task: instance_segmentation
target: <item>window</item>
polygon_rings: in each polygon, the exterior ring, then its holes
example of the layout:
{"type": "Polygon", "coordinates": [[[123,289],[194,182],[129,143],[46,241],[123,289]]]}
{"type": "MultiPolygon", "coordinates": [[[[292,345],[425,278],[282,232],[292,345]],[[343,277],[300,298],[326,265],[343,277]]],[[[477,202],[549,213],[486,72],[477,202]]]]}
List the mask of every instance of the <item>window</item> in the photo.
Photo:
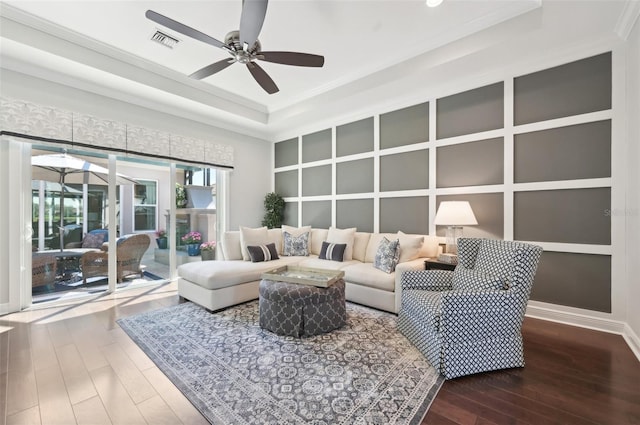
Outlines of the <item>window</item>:
{"type": "Polygon", "coordinates": [[[156,230],[157,214],[157,181],[142,180],[138,180],[139,183],[134,186],[134,231],[152,231],[156,230]]]}

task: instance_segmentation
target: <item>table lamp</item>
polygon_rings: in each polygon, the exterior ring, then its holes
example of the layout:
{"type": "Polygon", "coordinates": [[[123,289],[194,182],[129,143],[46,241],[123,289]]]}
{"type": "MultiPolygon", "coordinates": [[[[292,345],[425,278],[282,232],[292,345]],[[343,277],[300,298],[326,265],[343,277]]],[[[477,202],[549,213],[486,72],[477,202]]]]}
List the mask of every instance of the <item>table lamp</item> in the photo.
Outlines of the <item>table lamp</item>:
{"type": "Polygon", "coordinates": [[[449,254],[457,255],[457,239],[463,235],[463,225],[478,225],[477,221],[468,201],[443,201],[440,204],[435,217],[434,224],[447,226],[445,235],[446,241],[446,252],[449,254]]]}

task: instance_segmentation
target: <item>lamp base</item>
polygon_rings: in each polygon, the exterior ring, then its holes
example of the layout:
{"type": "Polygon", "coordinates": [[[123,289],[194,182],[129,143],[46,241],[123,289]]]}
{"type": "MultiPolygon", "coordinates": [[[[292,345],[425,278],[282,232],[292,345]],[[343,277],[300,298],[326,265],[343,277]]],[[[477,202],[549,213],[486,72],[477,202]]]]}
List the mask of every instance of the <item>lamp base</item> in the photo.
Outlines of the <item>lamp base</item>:
{"type": "Polygon", "coordinates": [[[463,226],[448,226],[445,233],[446,245],[446,253],[451,254],[457,255],[458,250],[457,249],[457,239],[463,236],[463,226]]]}

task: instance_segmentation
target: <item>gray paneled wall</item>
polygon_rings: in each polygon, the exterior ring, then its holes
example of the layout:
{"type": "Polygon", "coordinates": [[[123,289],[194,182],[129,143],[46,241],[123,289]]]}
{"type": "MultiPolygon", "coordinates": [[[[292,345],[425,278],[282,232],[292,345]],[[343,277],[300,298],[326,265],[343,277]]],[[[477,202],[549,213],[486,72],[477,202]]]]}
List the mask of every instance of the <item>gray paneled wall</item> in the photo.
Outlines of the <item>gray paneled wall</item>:
{"type": "Polygon", "coordinates": [[[386,113],[380,115],[380,147],[383,149],[390,148],[428,141],[429,133],[429,103],[423,103],[418,105],[413,106],[399,110],[386,113]]]}
{"type": "Polygon", "coordinates": [[[523,182],[556,181],[592,178],[611,177],[611,120],[606,120],[515,135],[514,144],[514,181],[519,183],[523,182]]]}
{"type": "Polygon", "coordinates": [[[373,192],[374,184],[374,162],[373,158],[366,158],[357,160],[342,162],[336,164],[336,186],[337,194],[343,194],[366,193],[373,192]]]}
{"type": "Polygon", "coordinates": [[[413,151],[404,153],[385,155],[380,158],[380,191],[397,191],[402,190],[425,189],[429,189],[429,151],[425,149],[423,150],[413,151]]]}
{"type": "Polygon", "coordinates": [[[514,238],[518,240],[583,244],[609,245],[611,241],[611,219],[607,213],[611,208],[611,188],[587,188],[585,189],[570,189],[516,192],[514,196],[514,238]]]}
{"type": "MultiPolygon", "coordinates": [[[[305,225],[310,225],[315,228],[329,228],[331,225],[331,201],[306,201],[302,203],[302,220],[305,225]]],[[[298,221],[296,216],[294,221],[289,221],[285,224],[296,226],[298,221]]]]}
{"type": "Polygon", "coordinates": [[[331,165],[326,165],[322,166],[302,168],[302,196],[310,196],[331,195],[332,179],[332,169],[331,165]]]}
{"type": "Polygon", "coordinates": [[[612,100],[612,79],[611,52],[603,54],[556,67],[515,78],[514,85],[514,120],[516,125],[524,124],[598,111],[610,109],[612,100]]]}
{"type": "Polygon", "coordinates": [[[297,226],[298,222],[298,202],[285,202],[284,217],[283,223],[287,225],[297,226]]]}
{"type": "Polygon", "coordinates": [[[550,303],[570,306],[604,312],[611,312],[611,256],[568,253],[562,252],[543,252],[531,295],[532,299],[550,303]]]}
{"type": "Polygon", "coordinates": [[[425,234],[424,229],[428,229],[429,225],[429,200],[428,196],[423,196],[419,197],[406,197],[380,198],[380,232],[387,233],[393,233],[398,231],[402,231],[409,234],[425,234]]]}
{"type": "Polygon", "coordinates": [[[374,146],[374,122],[372,117],[336,127],[336,143],[337,155],[338,157],[372,151],[374,146]]]}
{"type": "Polygon", "coordinates": [[[332,138],[331,129],[324,130],[307,135],[302,136],[302,162],[304,163],[327,159],[331,159],[332,149],[332,138]]]}
{"type": "Polygon", "coordinates": [[[286,198],[287,197],[293,197],[298,196],[298,170],[288,170],[290,171],[279,172],[275,173],[275,192],[286,198]]]}
{"type": "Polygon", "coordinates": [[[276,168],[287,166],[294,165],[298,163],[298,142],[297,138],[293,138],[276,144],[275,147],[274,163],[276,168]]]}
{"type": "Polygon", "coordinates": [[[374,232],[374,215],[373,206],[374,204],[372,199],[354,199],[352,200],[337,200],[336,205],[337,214],[336,225],[339,228],[347,228],[356,227],[359,231],[366,232],[374,232]]]}
{"type": "Polygon", "coordinates": [[[490,130],[499,129],[504,126],[504,83],[498,83],[445,97],[437,100],[437,138],[442,139],[461,135],[477,133],[490,130]]]}
{"type": "Polygon", "coordinates": [[[504,138],[499,138],[451,145],[437,148],[437,188],[465,186],[476,186],[502,184],[504,180],[504,138]]]}
{"type": "Polygon", "coordinates": [[[465,235],[473,237],[504,238],[538,242],[546,246],[532,294],[534,300],[605,312],[611,312],[611,216],[611,173],[612,120],[605,114],[592,119],[582,114],[611,111],[611,53],[606,53],[525,75],[512,77],[513,93],[506,91],[504,81],[445,96],[352,122],[325,129],[275,144],[275,190],[287,198],[286,223],[292,225],[356,227],[361,231],[428,233],[444,236],[444,228],[430,223],[441,201],[466,200],[470,202],[479,224],[465,227],[465,235]],[[513,123],[506,122],[511,116],[504,105],[513,105],[513,123]],[[430,141],[429,132],[434,126],[436,139],[430,141]],[[487,140],[486,130],[495,133],[487,140]],[[298,188],[298,172],[303,184],[298,188]],[[335,152],[331,146],[335,136],[335,152]],[[297,163],[300,149],[302,161],[297,163]],[[435,106],[435,114],[428,113],[435,106]]]}

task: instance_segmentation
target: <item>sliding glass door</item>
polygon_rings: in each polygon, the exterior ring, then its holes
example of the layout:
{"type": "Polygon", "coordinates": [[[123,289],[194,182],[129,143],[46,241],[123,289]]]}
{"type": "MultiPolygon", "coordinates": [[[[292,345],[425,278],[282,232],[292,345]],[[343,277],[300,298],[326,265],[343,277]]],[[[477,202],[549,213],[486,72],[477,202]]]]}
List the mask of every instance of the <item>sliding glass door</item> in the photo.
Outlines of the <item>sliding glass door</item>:
{"type": "Polygon", "coordinates": [[[176,278],[176,267],[185,262],[213,259],[220,227],[218,209],[221,204],[219,182],[224,174],[219,171],[76,150],[65,151],[51,146],[32,145],[23,141],[12,142],[3,138],[0,158],[2,162],[2,200],[0,221],[6,234],[0,253],[2,258],[2,285],[0,289],[0,313],[15,311],[32,305],[164,282],[176,278]],[[54,161],[68,160],[67,156],[82,162],[96,176],[82,172],[72,173],[68,164],[54,161]],[[205,242],[204,250],[194,253],[187,250],[187,236],[190,232],[200,247],[205,242]],[[39,164],[45,159],[51,163],[39,164]]]}

